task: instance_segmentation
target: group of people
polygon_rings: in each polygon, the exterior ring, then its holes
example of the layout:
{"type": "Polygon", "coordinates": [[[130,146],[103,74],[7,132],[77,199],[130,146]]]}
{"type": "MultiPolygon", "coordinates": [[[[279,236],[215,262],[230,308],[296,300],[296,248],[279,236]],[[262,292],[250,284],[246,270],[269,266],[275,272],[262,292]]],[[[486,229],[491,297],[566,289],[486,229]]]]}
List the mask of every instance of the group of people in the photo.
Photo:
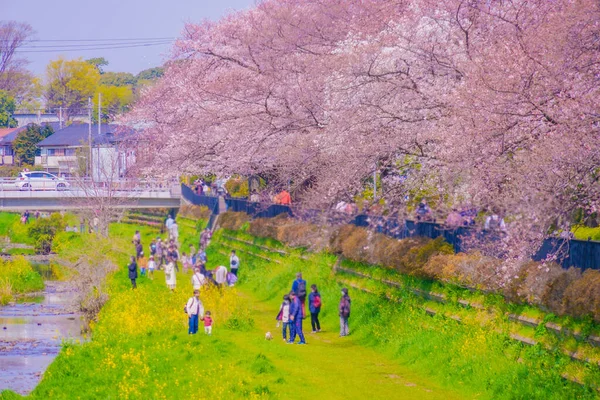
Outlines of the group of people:
{"type": "MultiPolygon", "coordinates": [[[[291,291],[283,296],[283,300],[276,318],[278,327],[282,325],[282,337],[284,341],[289,344],[294,344],[297,336],[298,337],[300,346],[307,343],[303,331],[303,321],[306,317],[306,303],[308,300],[308,310],[310,314],[312,333],[317,333],[321,331],[321,327],[319,317],[322,305],[322,298],[315,283],[310,286],[310,292],[307,296],[307,282],[302,277],[302,273],[298,273],[295,280],[293,281],[291,291]]],[[[348,321],[350,314],[350,308],[351,302],[347,288],[343,288],[338,310],[340,319],[340,338],[349,335],[348,321]]]]}

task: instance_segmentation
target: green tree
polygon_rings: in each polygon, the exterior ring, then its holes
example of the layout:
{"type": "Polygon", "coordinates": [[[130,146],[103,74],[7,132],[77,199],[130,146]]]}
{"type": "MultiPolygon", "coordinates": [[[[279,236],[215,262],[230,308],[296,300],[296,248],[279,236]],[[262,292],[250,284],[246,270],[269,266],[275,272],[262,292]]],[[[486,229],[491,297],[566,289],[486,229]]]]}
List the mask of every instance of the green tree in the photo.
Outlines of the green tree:
{"type": "Polygon", "coordinates": [[[100,74],[103,74],[104,72],[102,67],[106,66],[110,63],[103,57],[96,57],[84,61],[94,66],[100,74]]]}
{"type": "Polygon", "coordinates": [[[136,79],[137,80],[153,80],[162,77],[164,74],[164,68],[162,67],[155,67],[153,68],[147,69],[142,71],[137,74],[136,79]]]}
{"type": "Polygon", "coordinates": [[[136,77],[133,74],[125,72],[106,72],[102,74],[100,80],[100,84],[108,86],[123,86],[134,85],[137,81],[136,77]]]}
{"type": "MultiPolygon", "coordinates": [[[[123,113],[127,110],[133,99],[133,93],[131,87],[127,86],[106,86],[102,85],[97,87],[97,92],[94,96],[94,109],[97,110],[98,106],[98,93],[102,94],[102,122],[104,123],[112,121],[116,115],[123,113]]],[[[97,112],[93,118],[97,123],[97,112]]]]}
{"type": "Polygon", "coordinates": [[[14,98],[6,91],[0,89],[0,127],[2,128],[17,127],[17,121],[13,117],[14,112],[16,107],[14,98]]]}
{"type": "Polygon", "coordinates": [[[65,119],[69,120],[70,116],[74,114],[79,113],[87,109],[87,104],[88,98],[93,96],[97,89],[100,78],[100,74],[95,66],[80,59],[66,60],[62,57],[50,62],[46,69],[46,86],[45,95],[47,102],[47,107],[56,108],[62,107],[65,119]]]}
{"type": "Polygon", "coordinates": [[[23,131],[19,133],[13,142],[13,147],[15,156],[20,164],[25,164],[34,165],[35,157],[37,150],[37,144],[55,132],[50,125],[38,126],[40,125],[31,124],[23,131]]]}
{"type": "Polygon", "coordinates": [[[42,254],[49,254],[52,248],[52,243],[57,233],[65,229],[65,223],[63,217],[58,213],[54,213],[48,218],[39,218],[35,220],[29,228],[28,231],[29,236],[33,239],[36,251],[42,254]]]}

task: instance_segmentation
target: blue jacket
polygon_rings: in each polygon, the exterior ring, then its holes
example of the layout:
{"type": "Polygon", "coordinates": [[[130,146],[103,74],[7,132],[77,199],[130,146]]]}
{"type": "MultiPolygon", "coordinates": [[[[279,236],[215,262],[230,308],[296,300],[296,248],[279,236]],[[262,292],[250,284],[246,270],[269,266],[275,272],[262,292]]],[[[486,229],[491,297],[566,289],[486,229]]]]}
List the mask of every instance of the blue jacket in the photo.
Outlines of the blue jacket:
{"type": "Polygon", "coordinates": [[[308,289],[306,285],[306,281],[302,279],[296,279],[293,283],[292,287],[292,291],[298,295],[298,289],[300,282],[304,282],[304,287],[308,289]]]}
{"type": "Polygon", "coordinates": [[[289,312],[290,318],[291,319],[292,315],[294,318],[294,323],[299,322],[297,321],[302,321],[302,312],[300,300],[299,300],[297,296],[293,301],[291,301],[289,312]]]}
{"type": "Polygon", "coordinates": [[[318,314],[320,311],[321,307],[314,307],[313,304],[313,300],[315,296],[319,296],[320,298],[320,293],[318,292],[311,292],[308,297],[309,309],[311,314],[318,314]]]}

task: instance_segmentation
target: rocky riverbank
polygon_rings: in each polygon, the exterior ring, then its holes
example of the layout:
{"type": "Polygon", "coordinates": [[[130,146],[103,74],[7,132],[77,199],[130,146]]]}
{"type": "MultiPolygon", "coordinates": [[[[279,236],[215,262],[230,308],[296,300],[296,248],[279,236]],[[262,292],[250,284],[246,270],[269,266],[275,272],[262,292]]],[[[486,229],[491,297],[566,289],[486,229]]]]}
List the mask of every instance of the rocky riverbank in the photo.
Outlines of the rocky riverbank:
{"type": "Polygon", "coordinates": [[[26,394],[33,390],[41,379],[45,370],[58,354],[63,340],[82,340],[81,334],[83,322],[79,314],[74,293],[67,282],[46,281],[44,291],[39,293],[33,293],[20,298],[15,302],[0,308],[0,390],[9,389],[21,394],[26,394]]]}

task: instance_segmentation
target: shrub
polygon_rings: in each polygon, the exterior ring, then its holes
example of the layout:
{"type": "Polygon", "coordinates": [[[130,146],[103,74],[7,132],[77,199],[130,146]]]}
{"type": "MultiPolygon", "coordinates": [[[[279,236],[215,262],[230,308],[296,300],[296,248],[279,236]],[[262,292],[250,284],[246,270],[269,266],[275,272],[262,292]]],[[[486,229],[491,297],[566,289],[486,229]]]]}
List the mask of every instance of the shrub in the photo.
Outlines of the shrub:
{"type": "Polygon", "coordinates": [[[179,211],[179,215],[187,218],[194,219],[206,219],[210,218],[211,212],[209,208],[205,206],[187,205],[182,205],[179,211]]]}
{"type": "Polygon", "coordinates": [[[550,285],[557,277],[563,273],[562,267],[555,263],[543,263],[531,261],[523,264],[520,268],[519,277],[515,279],[515,285],[512,285],[514,290],[513,299],[521,301],[525,301],[531,304],[543,304],[542,300],[548,290],[550,285]]]}
{"type": "Polygon", "coordinates": [[[567,288],[564,293],[564,312],[574,316],[581,317],[589,315],[597,322],[600,322],[600,271],[596,270],[586,270],[580,279],[574,280],[567,288]]]}
{"type": "Polygon", "coordinates": [[[540,304],[546,307],[550,311],[554,313],[564,315],[567,311],[564,304],[565,293],[568,287],[574,282],[582,277],[581,270],[577,268],[571,268],[566,271],[564,270],[548,283],[546,291],[542,295],[540,304]]]}
{"type": "Polygon", "coordinates": [[[235,177],[237,178],[232,178],[227,181],[224,185],[229,194],[233,197],[248,197],[249,193],[248,180],[244,178],[240,177],[235,177]]]}
{"type": "Polygon", "coordinates": [[[250,216],[244,212],[233,212],[229,211],[219,215],[219,224],[221,228],[229,230],[239,230],[244,224],[250,220],[250,216]]]}
{"type": "Polygon", "coordinates": [[[30,263],[24,257],[20,256],[11,260],[3,261],[0,260],[0,304],[5,304],[10,301],[15,293],[25,293],[43,289],[44,285],[41,275],[34,271],[30,263]]]}
{"type": "Polygon", "coordinates": [[[65,228],[65,223],[63,218],[59,213],[54,213],[48,218],[38,218],[32,223],[28,230],[29,235],[33,240],[36,251],[43,254],[48,254],[51,252],[53,239],[57,233],[63,231],[65,228]]]}
{"type": "Polygon", "coordinates": [[[501,260],[489,256],[485,256],[478,252],[471,252],[469,253],[459,253],[454,255],[446,254],[441,254],[432,256],[423,268],[423,273],[429,277],[446,281],[461,285],[465,285],[478,288],[484,290],[495,290],[499,288],[499,283],[497,273],[501,266],[501,260]]]}
{"type": "Polygon", "coordinates": [[[430,258],[436,255],[443,254],[453,254],[454,252],[453,247],[445,241],[443,237],[438,237],[438,238],[431,240],[424,239],[424,243],[420,243],[410,248],[406,254],[402,259],[400,267],[401,272],[416,275],[423,276],[427,275],[422,270],[430,258]]]}
{"type": "Polygon", "coordinates": [[[283,223],[282,219],[287,219],[288,216],[280,215],[274,218],[258,218],[251,221],[249,228],[249,233],[255,236],[266,238],[272,238],[277,240],[278,236],[278,225],[283,223]]]}

